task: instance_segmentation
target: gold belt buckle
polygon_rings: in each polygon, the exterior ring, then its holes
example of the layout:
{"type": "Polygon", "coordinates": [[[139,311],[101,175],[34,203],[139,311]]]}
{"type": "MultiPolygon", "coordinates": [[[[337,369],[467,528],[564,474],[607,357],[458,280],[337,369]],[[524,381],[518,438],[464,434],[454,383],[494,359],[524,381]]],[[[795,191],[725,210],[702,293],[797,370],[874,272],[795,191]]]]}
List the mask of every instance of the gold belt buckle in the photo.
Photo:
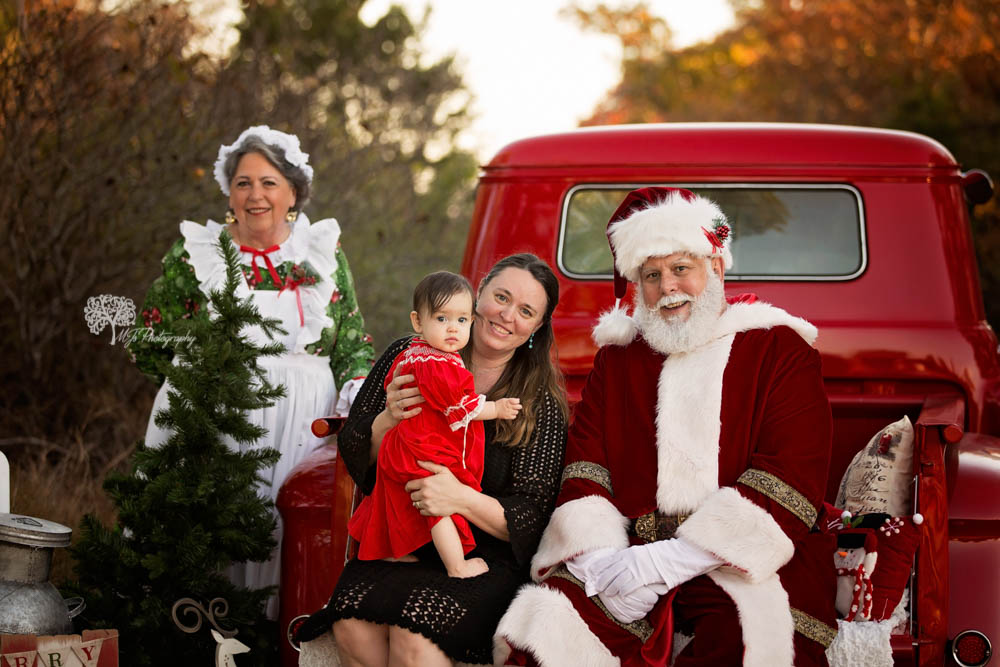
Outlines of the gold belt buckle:
{"type": "Polygon", "coordinates": [[[672,538],[681,524],[687,519],[689,515],[666,515],[657,511],[646,514],[636,518],[633,525],[635,534],[646,543],[672,538]]]}

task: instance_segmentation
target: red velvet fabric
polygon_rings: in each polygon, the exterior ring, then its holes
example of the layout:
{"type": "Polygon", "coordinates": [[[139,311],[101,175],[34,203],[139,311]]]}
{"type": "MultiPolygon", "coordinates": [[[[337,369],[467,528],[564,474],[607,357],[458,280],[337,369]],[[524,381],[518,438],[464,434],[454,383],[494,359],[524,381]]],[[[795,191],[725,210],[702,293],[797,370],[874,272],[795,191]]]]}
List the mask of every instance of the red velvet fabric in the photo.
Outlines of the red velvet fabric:
{"type": "MultiPolygon", "coordinates": [[[[768,512],[796,547],[795,556],[778,574],[793,606],[834,627],[835,582],[829,556],[829,538],[810,530],[810,526],[774,499],[736,481],[749,468],[765,471],[793,487],[816,508],[822,505],[831,445],[831,414],[822,381],[818,354],[789,328],[781,326],[736,334],[723,376],[717,484],[736,488],[739,493],[768,512]],[[811,569],[825,560],[827,564],[814,574],[811,569]]],[[[623,515],[632,519],[657,509],[671,514],[687,508],[657,507],[658,466],[657,409],[659,375],[665,358],[639,338],[627,346],[609,346],[599,350],[570,431],[566,462],[592,462],[609,470],[613,493],[594,481],[578,477],[565,480],[557,504],[592,495],[604,497],[623,515]]],[[[599,637],[613,646],[612,652],[623,657],[628,651],[615,645],[619,639],[599,629],[607,627],[598,619],[599,637]]],[[[739,632],[717,640],[742,646],[739,632]]],[[[577,607],[589,624],[593,617],[588,607],[577,607]]],[[[641,650],[631,635],[620,639],[634,644],[630,651],[641,650]]],[[[685,480],[664,480],[672,484],[685,484],[685,480]]],[[[563,589],[563,583],[548,584],[563,589]]]]}
{"type": "MultiPolygon", "coordinates": [[[[420,338],[414,338],[407,349],[398,355],[385,379],[387,383],[393,379],[397,366],[404,373],[412,373],[425,400],[420,414],[405,420],[389,431],[383,439],[377,462],[378,471],[375,486],[370,496],[365,497],[348,523],[349,534],[360,543],[358,557],[365,561],[406,555],[431,541],[431,529],[441,517],[424,517],[413,505],[405,483],[432,474],[418,465],[417,461],[428,461],[447,466],[460,481],[476,490],[480,489],[484,457],[484,434],[482,421],[468,421],[468,415],[479,406],[479,396],[475,391],[473,378],[458,354],[442,352],[431,347],[420,338]]],[[[473,549],[475,542],[467,520],[459,515],[452,515],[466,554],[473,549]]]]}

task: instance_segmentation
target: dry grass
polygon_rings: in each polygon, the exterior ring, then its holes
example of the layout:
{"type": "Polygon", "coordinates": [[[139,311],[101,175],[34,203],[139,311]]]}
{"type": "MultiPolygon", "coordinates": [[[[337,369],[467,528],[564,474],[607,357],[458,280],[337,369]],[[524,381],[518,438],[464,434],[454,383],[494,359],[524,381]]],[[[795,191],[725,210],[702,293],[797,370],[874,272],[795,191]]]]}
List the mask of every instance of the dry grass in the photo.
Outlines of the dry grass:
{"type": "MultiPolygon", "coordinates": [[[[74,544],[79,537],[78,527],[84,514],[93,514],[108,526],[116,519],[116,509],[102,487],[103,481],[112,470],[126,470],[132,453],[145,428],[151,404],[150,400],[146,405],[121,406],[121,417],[126,423],[119,422],[117,432],[133,432],[137,436],[132,441],[112,442],[97,442],[86,439],[79,434],[63,444],[46,442],[42,440],[24,441],[20,452],[7,452],[11,458],[11,512],[60,523],[72,529],[74,544]]],[[[66,549],[55,549],[50,581],[57,586],[74,577],[74,562],[66,549]]]]}

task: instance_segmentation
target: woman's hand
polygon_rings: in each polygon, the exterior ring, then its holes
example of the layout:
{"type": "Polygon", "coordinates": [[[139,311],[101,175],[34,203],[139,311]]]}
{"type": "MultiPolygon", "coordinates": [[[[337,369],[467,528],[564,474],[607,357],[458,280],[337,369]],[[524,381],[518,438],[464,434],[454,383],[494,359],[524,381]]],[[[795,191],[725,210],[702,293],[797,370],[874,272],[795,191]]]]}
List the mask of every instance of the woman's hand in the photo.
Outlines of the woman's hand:
{"type": "Polygon", "coordinates": [[[411,500],[423,516],[449,516],[453,514],[466,514],[468,493],[475,491],[458,480],[450,470],[445,466],[429,462],[418,461],[418,465],[434,474],[427,477],[412,480],[403,487],[410,493],[411,500]]]}
{"type": "Polygon", "coordinates": [[[411,500],[423,516],[449,516],[453,514],[460,514],[473,524],[493,536],[506,541],[510,539],[504,508],[497,499],[464,484],[445,466],[429,462],[417,461],[420,466],[433,474],[427,477],[412,480],[403,488],[410,493],[411,500]]]}
{"type": "Polygon", "coordinates": [[[393,379],[386,388],[386,406],[376,417],[372,424],[370,463],[375,463],[383,439],[386,434],[403,420],[419,414],[422,410],[419,404],[425,400],[420,394],[415,382],[415,376],[411,374],[400,374],[397,366],[393,379]]]}
{"type": "Polygon", "coordinates": [[[386,407],[391,417],[396,424],[403,420],[419,414],[423,409],[418,405],[425,401],[415,383],[415,376],[411,374],[400,374],[397,367],[396,374],[386,389],[386,407]]]}

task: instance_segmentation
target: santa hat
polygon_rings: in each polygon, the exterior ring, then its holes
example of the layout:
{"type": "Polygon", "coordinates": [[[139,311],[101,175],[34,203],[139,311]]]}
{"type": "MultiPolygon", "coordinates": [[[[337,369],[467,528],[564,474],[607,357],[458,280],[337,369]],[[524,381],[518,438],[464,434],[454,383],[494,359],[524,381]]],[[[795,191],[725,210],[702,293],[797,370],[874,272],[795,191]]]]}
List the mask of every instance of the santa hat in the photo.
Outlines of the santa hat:
{"type": "Polygon", "coordinates": [[[647,187],[631,191],[609,219],[607,233],[614,260],[614,290],[616,301],[614,309],[602,315],[593,335],[598,343],[632,339],[635,332],[635,323],[620,307],[620,299],[626,295],[627,281],[638,282],[639,269],[649,257],[670,255],[681,251],[702,257],[721,256],[726,270],[732,268],[733,260],[730,248],[732,236],[731,229],[725,216],[715,203],[685,189],[665,187],[647,187]]]}

